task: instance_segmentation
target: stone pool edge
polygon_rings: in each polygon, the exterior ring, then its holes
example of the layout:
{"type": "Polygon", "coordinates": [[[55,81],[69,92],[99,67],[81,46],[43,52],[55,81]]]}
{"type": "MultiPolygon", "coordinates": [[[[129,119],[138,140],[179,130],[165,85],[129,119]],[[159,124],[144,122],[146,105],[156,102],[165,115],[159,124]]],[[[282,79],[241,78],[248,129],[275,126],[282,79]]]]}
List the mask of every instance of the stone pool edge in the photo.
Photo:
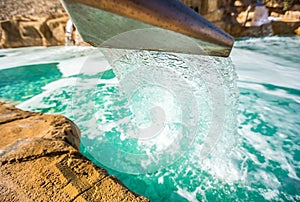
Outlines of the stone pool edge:
{"type": "Polygon", "coordinates": [[[65,117],[58,115],[53,115],[24,111],[17,108],[12,105],[0,102],[0,129],[1,133],[0,150],[0,201],[106,201],[149,201],[148,199],[131,191],[126,187],[114,176],[110,176],[106,170],[97,166],[86,158],[79,152],[80,137],[80,131],[74,123],[65,117]]]}

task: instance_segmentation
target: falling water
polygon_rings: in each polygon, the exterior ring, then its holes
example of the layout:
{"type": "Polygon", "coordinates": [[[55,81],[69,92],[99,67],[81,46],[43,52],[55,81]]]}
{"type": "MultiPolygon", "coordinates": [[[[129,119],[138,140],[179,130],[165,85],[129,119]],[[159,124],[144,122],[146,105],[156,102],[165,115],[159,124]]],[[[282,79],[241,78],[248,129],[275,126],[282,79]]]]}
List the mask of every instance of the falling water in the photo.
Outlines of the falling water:
{"type": "MultiPolygon", "coordinates": [[[[111,65],[118,81],[118,85],[100,85],[95,81],[89,84],[89,89],[94,88],[94,92],[89,97],[95,102],[87,107],[95,116],[88,121],[75,121],[83,127],[89,124],[89,131],[81,137],[82,152],[99,165],[103,166],[122,179],[131,189],[148,196],[151,191],[151,199],[158,200],[160,196],[166,199],[174,197],[180,198],[179,194],[190,193],[191,197],[196,200],[197,196],[212,178],[217,176],[225,179],[234,173],[233,164],[228,159],[238,140],[236,132],[236,123],[238,94],[235,69],[231,62],[230,58],[226,58],[145,51],[102,50],[111,65]],[[164,194],[156,188],[163,186],[164,194]],[[158,197],[152,195],[156,192],[163,194],[158,197]],[[227,164],[227,167],[220,166],[227,164]],[[146,185],[141,187],[141,183],[146,185]]],[[[84,88],[76,90],[80,92],[73,105],[78,107],[82,101],[82,93],[87,85],[80,82],[75,86],[84,88]]],[[[82,69],[84,73],[89,66],[84,65],[82,69]]],[[[106,79],[108,72],[100,77],[106,79]]],[[[84,113],[90,114],[85,109],[84,113]]]]}

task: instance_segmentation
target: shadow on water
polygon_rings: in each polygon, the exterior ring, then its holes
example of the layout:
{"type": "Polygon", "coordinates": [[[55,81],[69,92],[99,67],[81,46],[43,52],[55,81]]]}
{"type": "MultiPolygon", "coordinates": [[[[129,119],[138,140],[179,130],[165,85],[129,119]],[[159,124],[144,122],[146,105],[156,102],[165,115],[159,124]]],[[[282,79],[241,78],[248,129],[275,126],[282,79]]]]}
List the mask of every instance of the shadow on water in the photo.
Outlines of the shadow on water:
{"type": "Polygon", "coordinates": [[[31,98],[34,96],[43,92],[43,87],[49,83],[59,79],[63,76],[57,67],[58,63],[48,63],[46,64],[30,65],[22,66],[1,70],[0,71],[0,98],[2,99],[21,102],[31,98]]]}

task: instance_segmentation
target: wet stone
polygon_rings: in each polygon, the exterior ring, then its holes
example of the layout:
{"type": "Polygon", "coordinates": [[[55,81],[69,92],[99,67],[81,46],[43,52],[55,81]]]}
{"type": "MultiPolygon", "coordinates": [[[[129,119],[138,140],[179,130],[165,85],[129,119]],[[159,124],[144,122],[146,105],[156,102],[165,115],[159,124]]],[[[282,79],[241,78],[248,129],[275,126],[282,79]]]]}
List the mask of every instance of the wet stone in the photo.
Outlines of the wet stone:
{"type": "Polygon", "coordinates": [[[111,176],[103,169],[95,165],[79,153],[79,149],[80,133],[76,125],[66,118],[59,115],[49,115],[23,111],[11,105],[0,103],[0,129],[1,133],[0,154],[0,201],[105,201],[148,201],[147,199],[134,193],[129,190],[119,181],[115,178],[111,176]]]}

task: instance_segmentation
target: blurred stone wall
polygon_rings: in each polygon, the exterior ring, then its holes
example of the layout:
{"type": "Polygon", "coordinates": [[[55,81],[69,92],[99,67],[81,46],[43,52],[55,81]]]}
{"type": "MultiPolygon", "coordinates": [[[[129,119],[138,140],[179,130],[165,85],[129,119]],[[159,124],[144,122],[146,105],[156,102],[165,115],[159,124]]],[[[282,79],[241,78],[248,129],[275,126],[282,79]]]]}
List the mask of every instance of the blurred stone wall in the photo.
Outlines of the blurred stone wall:
{"type": "Polygon", "coordinates": [[[59,0],[1,0],[0,3],[0,21],[9,20],[16,16],[41,16],[45,17],[51,15],[63,14],[66,13],[59,0]]]}
{"type": "Polygon", "coordinates": [[[300,26],[300,0],[291,0],[287,1],[281,0],[261,0],[265,4],[269,12],[269,16],[273,17],[273,22],[267,23],[260,26],[252,26],[251,22],[254,12],[256,0],[180,0],[184,3],[230,34],[235,37],[254,37],[276,35],[295,34],[299,34],[300,26]],[[247,12],[249,4],[252,7],[247,12]]]}
{"type": "MultiPolygon", "coordinates": [[[[65,44],[65,27],[66,23],[69,18],[59,0],[0,0],[0,47],[4,48],[30,46],[52,46],[65,44]]],[[[277,19],[275,22],[270,23],[257,27],[251,26],[251,18],[252,18],[256,0],[181,0],[190,7],[221,28],[230,34],[235,37],[256,36],[254,37],[262,36],[288,34],[299,34],[300,26],[300,0],[291,0],[287,1],[279,0],[261,0],[266,4],[269,11],[269,15],[277,19]],[[247,9],[249,5],[252,5],[247,17],[247,9]]]]}
{"type": "Polygon", "coordinates": [[[1,38],[0,43],[0,47],[7,48],[21,47],[32,46],[57,46],[65,44],[65,25],[69,18],[66,14],[57,14],[43,17],[37,16],[31,16],[27,17],[23,16],[16,16],[12,17],[12,19],[0,22],[1,38]]]}
{"type": "Polygon", "coordinates": [[[30,46],[49,46],[64,45],[65,41],[65,24],[69,18],[59,0],[0,0],[0,47],[6,48],[30,46]]]}

